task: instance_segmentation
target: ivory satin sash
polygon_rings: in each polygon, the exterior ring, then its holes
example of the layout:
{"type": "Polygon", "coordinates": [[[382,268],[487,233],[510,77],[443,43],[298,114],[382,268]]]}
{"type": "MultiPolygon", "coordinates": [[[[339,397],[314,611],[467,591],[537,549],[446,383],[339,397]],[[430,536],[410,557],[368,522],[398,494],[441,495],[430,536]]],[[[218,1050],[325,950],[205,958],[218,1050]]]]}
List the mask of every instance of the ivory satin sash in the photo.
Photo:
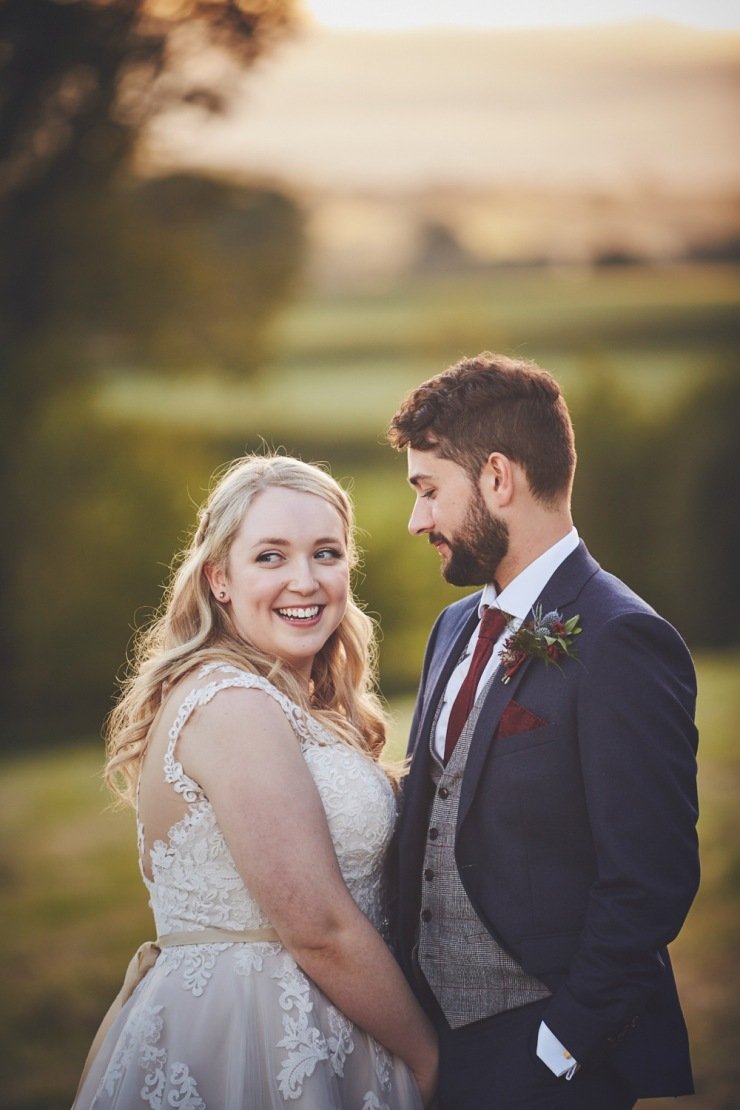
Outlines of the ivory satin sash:
{"type": "Polygon", "coordinates": [[[254,943],[265,942],[280,943],[280,939],[274,928],[268,927],[241,931],[229,930],[212,927],[201,930],[166,934],[153,941],[145,942],[139,947],[129,963],[122,986],[102,1021],[90,1048],[77,1089],[78,1095],[94,1060],[109,1030],[123,1007],[139,984],[154,965],[163,948],[181,946],[223,943],[254,943]]]}

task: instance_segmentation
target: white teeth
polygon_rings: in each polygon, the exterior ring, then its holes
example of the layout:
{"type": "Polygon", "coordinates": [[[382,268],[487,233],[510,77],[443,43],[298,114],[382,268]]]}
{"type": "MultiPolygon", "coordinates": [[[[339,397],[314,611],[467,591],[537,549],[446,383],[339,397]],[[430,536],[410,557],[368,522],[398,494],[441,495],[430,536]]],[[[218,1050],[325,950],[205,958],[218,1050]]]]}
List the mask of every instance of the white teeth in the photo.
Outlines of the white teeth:
{"type": "Polygon", "coordinates": [[[292,619],[313,619],[319,614],[319,605],[303,608],[282,608],[278,609],[279,615],[292,619]]]}

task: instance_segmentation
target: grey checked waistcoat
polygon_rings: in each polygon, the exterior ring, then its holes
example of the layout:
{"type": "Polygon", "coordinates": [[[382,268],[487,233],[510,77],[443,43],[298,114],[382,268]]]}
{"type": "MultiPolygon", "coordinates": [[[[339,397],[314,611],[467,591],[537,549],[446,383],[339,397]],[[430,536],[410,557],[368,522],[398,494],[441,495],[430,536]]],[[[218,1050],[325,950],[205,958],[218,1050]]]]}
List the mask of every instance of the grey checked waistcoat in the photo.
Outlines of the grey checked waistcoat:
{"type": "Polygon", "coordinates": [[[472,737],[486,694],[497,677],[495,673],[476,700],[447,766],[443,767],[434,751],[433,740],[439,714],[439,706],[431,732],[432,755],[431,768],[435,791],[431,810],[423,870],[420,926],[417,953],[417,962],[451,1027],[456,1028],[495,1014],[518,1007],[548,996],[550,992],[542,982],[527,973],[492,937],[477,915],[461,882],[454,855],[455,834],[463,774],[472,737]]]}

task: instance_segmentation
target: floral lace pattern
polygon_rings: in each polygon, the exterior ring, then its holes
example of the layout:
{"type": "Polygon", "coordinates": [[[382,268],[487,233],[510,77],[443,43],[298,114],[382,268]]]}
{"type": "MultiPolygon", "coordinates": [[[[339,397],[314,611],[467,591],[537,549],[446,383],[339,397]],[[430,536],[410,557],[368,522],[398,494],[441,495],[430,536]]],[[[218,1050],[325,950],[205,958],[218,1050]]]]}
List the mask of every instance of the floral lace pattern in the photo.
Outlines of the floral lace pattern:
{"type": "MultiPolygon", "coordinates": [[[[155,841],[149,849],[151,879],[144,872],[144,827],[138,822],[141,873],[149,893],[159,935],[213,927],[235,930],[256,929],[271,924],[241,878],[203,789],[185,772],[177,757],[177,742],[194,709],[207,705],[220,691],[236,687],[261,689],[280,704],[299,740],[305,760],[321,798],[343,878],[358,906],[378,929],[383,925],[382,867],[395,819],[395,798],[385,775],[369,758],[341,742],[263,678],[229,666],[213,664],[203,668],[199,677],[210,680],[192,691],[181,705],[170,731],[164,762],[164,778],[188,805],[187,812],[171,827],[167,839],[155,841]]],[[[284,947],[273,942],[187,945],[162,949],[155,970],[158,975],[177,983],[188,997],[202,999],[224,959],[237,977],[266,976],[274,985],[276,1009],[283,1034],[276,1042],[276,1084],[285,1103],[299,1099],[308,1080],[322,1066],[341,1079],[355,1047],[353,1023],[328,1003],[320,1025],[315,1012],[313,986],[284,947]]],[[[205,1109],[196,1081],[184,1064],[170,1061],[163,1040],[162,1007],[142,1004],[134,1021],[128,1021],[104,1076],[105,1091],[112,1096],[121,1075],[131,1066],[135,1053],[145,1074],[140,1094],[144,1102],[154,1110],[171,1105],[190,1110],[205,1109]]],[[[362,1110],[387,1110],[387,1096],[391,1089],[392,1060],[384,1050],[371,1041],[373,1086],[363,1097],[362,1110]]]]}
{"type": "Polygon", "coordinates": [[[134,1055],[143,1073],[143,1084],[140,1094],[143,1101],[153,1110],[160,1110],[164,1107],[177,1107],[183,1110],[206,1110],[206,1104],[200,1097],[195,1083],[186,1064],[179,1062],[168,1063],[166,1050],[158,1044],[163,1029],[162,1006],[140,1007],[134,1020],[127,1025],[124,1034],[124,1042],[107,1070],[103,1085],[106,1094],[111,1098],[115,1097],[117,1087],[134,1055]]]}
{"type": "MultiPolygon", "coordinates": [[[[226,675],[192,691],[181,706],[170,731],[164,762],[165,779],[190,804],[185,816],[170,829],[167,841],[157,840],[150,848],[151,880],[141,871],[148,890],[159,934],[214,926],[230,929],[253,929],[270,925],[267,918],[246,887],[236,867],[216,821],[215,815],[200,786],[184,772],[175,752],[183,728],[196,707],[206,705],[222,690],[235,687],[260,689],[274,698],[285,712],[300,741],[303,754],[322,801],[344,880],[355,901],[378,929],[383,926],[382,867],[395,818],[395,798],[385,775],[370,759],[342,743],[262,677],[227,666],[211,664],[201,670],[201,678],[217,670],[226,675]]],[[[139,822],[140,853],[143,857],[144,830],[139,822]]]]}

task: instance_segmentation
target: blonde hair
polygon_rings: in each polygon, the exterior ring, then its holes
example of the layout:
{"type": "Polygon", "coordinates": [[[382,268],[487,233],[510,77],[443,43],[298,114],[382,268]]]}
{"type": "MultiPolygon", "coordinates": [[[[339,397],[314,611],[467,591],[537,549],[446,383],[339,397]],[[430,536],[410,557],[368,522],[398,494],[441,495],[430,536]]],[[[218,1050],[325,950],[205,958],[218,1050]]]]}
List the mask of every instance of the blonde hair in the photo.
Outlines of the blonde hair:
{"type": "Polygon", "coordinates": [[[328,727],[346,743],[366,753],[382,765],[393,782],[399,778],[399,768],[380,759],[386,736],[386,717],[375,689],[376,667],[375,624],[350,595],[344,617],[315,658],[308,693],[288,666],[255,646],[238,634],[227,607],[215,601],[205,574],[206,565],[223,568],[247,510],[260,492],[272,487],[282,487],[319,496],[337,511],[344,527],[350,566],[357,562],[352,505],[348,495],[334,479],[319,467],[282,455],[249,455],[230,464],[217,482],[198,514],[198,526],[186,550],[173,562],[173,572],[157,618],[136,636],[129,676],[122,683],[122,695],[106,721],[107,760],[104,779],[120,800],[134,804],[138,778],[154,720],[168,690],[192,669],[209,662],[225,662],[263,676],[328,727]]]}

